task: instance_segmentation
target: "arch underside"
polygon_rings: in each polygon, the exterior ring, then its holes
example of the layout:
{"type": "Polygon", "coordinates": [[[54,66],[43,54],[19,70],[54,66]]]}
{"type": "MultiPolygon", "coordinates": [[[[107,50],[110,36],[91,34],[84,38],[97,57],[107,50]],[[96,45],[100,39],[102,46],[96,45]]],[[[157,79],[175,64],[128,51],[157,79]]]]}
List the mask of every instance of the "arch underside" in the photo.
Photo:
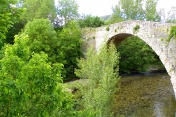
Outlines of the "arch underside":
{"type": "Polygon", "coordinates": [[[129,37],[134,35],[126,33],[121,33],[116,35],[115,35],[109,39],[107,43],[110,44],[108,43],[112,42],[117,46],[124,40],[129,37]]]}

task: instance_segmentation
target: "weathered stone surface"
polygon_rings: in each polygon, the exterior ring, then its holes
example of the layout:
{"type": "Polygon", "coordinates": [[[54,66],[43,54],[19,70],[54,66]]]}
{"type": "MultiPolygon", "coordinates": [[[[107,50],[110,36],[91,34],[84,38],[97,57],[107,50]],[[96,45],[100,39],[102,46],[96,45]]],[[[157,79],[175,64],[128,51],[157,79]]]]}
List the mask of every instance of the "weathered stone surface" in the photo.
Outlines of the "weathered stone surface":
{"type": "Polygon", "coordinates": [[[170,42],[167,42],[168,34],[169,36],[170,27],[174,25],[175,24],[168,23],[152,22],[146,21],[142,21],[131,20],[127,21],[114,24],[109,25],[109,31],[107,30],[107,26],[105,26],[97,28],[91,28],[83,29],[83,38],[86,44],[90,46],[91,45],[98,51],[102,43],[108,43],[112,40],[116,46],[117,45],[122,41],[128,37],[134,35],[139,37],[151,47],[159,57],[166,69],[171,78],[171,82],[175,93],[175,98],[176,96],[176,39],[171,38],[170,42]]]}

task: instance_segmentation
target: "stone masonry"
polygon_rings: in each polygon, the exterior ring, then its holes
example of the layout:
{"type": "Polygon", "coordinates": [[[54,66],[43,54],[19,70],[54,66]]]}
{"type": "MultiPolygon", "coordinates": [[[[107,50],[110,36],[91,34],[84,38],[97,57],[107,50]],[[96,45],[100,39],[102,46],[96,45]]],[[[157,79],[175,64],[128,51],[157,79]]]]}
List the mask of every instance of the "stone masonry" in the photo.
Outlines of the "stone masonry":
{"type": "Polygon", "coordinates": [[[172,83],[175,94],[175,98],[176,96],[176,39],[172,38],[169,42],[167,41],[170,30],[170,27],[174,25],[174,24],[167,23],[153,22],[146,21],[128,20],[130,21],[119,22],[121,23],[112,24],[108,26],[104,26],[96,28],[89,28],[83,29],[82,37],[83,37],[85,43],[84,43],[83,47],[85,52],[86,52],[86,48],[90,46],[93,46],[96,51],[98,51],[103,43],[108,43],[112,41],[116,46],[122,41],[128,37],[134,35],[139,37],[151,47],[159,57],[165,67],[167,71],[170,76],[171,83],[172,83]]]}

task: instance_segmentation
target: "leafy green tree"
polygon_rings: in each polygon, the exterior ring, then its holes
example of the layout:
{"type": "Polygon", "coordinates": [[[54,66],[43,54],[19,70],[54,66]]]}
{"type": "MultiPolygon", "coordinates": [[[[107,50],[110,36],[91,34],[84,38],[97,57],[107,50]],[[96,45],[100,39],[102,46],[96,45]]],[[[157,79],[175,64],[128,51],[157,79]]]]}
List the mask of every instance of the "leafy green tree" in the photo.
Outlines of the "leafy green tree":
{"type": "Polygon", "coordinates": [[[156,9],[157,1],[158,0],[146,0],[148,1],[140,0],[119,0],[118,5],[116,5],[116,6],[112,8],[113,12],[112,16],[109,20],[112,22],[112,21],[115,22],[114,19],[114,17],[117,21],[116,22],[122,21],[125,20],[138,20],[157,21],[161,21],[161,16],[159,15],[159,11],[158,13],[156,9]],[[142,6],[146,5],[145,6],[145,7],[142,6]],[[124,20],[121,20],[122,19],[124,20]]]}
{"type": "Polygon", "coordinates": [[[23,11],[23,9],[15,7],[15,4],[18,2],[15,0],[1,0],[0,3],[0,38],[1,42],[0,42],[1,44],[0,45],[2,45],[2,39],[5,39],[6,37],[6,33],[7,33],[9,28],[20,19],[21,14],[23,11]]]}
{"type": "Polygon", "coordinates": [[[9,28],[7,33],[6,36],[6,40],[5,38],[4,43],[13,44],[14,42],[15,35],[16,35],[22,31],[22,30],[25,26],[25,22],[21,20],[22,21],[16,22],[18,23],[13,24],[13,26],[9,28]]]}
{"type": "Polygon", "coordinates": [[[87,88],[81,88],[83,95],[83,108],[85,109],[86,113],[89,117],[109,117],[113,116],[112,110],[111,109],[111,105],[113,102],[113,97],[117,89],[116,87],[119,79],[118,73],[119,55],[116,50],[115,46],[111,44],[108,48],[106,45],[102,48],[98,54],[92,49],[89,49],[89,50],[86,55],[86,59],[80,59],[78,64],[79,68],[75,70],[75,74],[81,78],[88,79],[88,84],[89,84],[87,88]]]}
{"type": "Polygon", "coordinates": [[[63,90],[62,85],[62,81],[61,74],[62,64],[57,63],[51,65],[48,61],[48,56],[44,53],[37,54],[31,52],[28,43],[29,39],[26,35],[15,36],[15,41],[14,45],[10,45],[6,47],[5,52],[5,56],[0,62],[1,67],[0,72],[0,111],[0,116],[8,116],[6,117],[15,116],[27,116],[31,117],[36,116],[70,116],[73,105],[71,98],[68,93],[63,90]]]}
{"type": "MultiPolygon", "coordinates": [[[[56,46],[58,41],[57,42],[57,37],[56,32],[53,27],[53,26],[49,20],[47,19],[36,19],[32,21],[27,23],[24,29],[24,33],[28,35],[29,37],[29,43],[31,51],[33,51],[39,53],[42,51],[46,53],[51,57],[53,50],[56,46]]],[[[55,60],[54,62],[56,62],[55,60]]]]}
{"type": "Polygon", "coordinates": [[[56,22],[57,25],[61,26],[68,23],[69,21],[75,19],[79,17],[78,9],[78,5],[76,1],[74,0],[58,0],[57,10],[57,14],[59,18],[58,19],[56,22]]]}
{"type": "Polygon", "coordinates": [[[106,25],[120,22],[124,21],[125,20],[121,17],[117,15],[112,15],[109,19],[105,21],[105,23],[106,25]]]}
{"type": "Polygon", "coordinates": [[[84,19],[80,19],[79,18],[78,23],[81,28],[90,27],[99,27],[105,24],[103,20],[100,19],[100,17],[96,16],[87,15],[84,19]]]}
{"type": "Polygon", "coordinates": [[[123,10],[124,8],[124,13],[123,13],[126,17],[126,19],[134,19],[139,20],[143,19],[144,11],[142,8],[142,0],[130,0],[131,2],[128,2],[129,0],[125,0],[126,2],[122,2],[122,0],[121,0],[122,8],[123,10]],[[125,4],[129,3],[128,4],[128,5],[125,4]],[[129,4],[130,6],[131,7],[128,6],[129,4]]]}
{"type": "Polygon", "coordinates": [[[77,61],[76,59],[81,57],[82,55],[81,46],[82,42],[81,37],[81,32],[79,27],[76,22],[72,21],[65,26],[63,28],[61,31],[58,31],[58,39],[59,43],[56,49],[55,49],[57,54],[58,52],[58,55],[55,55],[57,61],[58,60],[60,62],[64,64],[64,70],[66,72],[62,74],[64,74],[68,77],[74,75],[74,68],[77,68],[77,61]]]}
{"type": "Polygon", "coordinates": [[[28,22],[29,21],[35,20],[33,19],[48,18],[52,21],[50,22],[54,22],[54,20],[56,17],[56,11],[55,4],[54,0],[21,0],[22,2],[22,7],[25,8],[26,8],[26,12],[24,13],[22,18],[24,18],[22,19],[28,22]]]}
{"type": "Polygon", "coordinates": [[[134,37],[130,37],[123,41],[118,45],[117,50],[120,54],[120,62],[119,66],[120,70],[119,69],[120,73],[124,73],[139,72],[146,71],[146,68],[151,65],[157,65],[155,64],[162,66],[162,64],[158,57],[152,49],[143,41],[137,37],[133,36],[134,37]]]}
{"type": "Polygon", "coordinates": [[[145,6],[145,12],[146,10],[145,15],[146,15],[145,18],[147,21],[159,21],[157,22],[161,21],[161,17],[157,11],[156,9],[157,1],[159,0],[147,0],[145,6]]]}
{"type": "Polygon", "coordinates": [[[124,19],[128,20],[133,19],[137,20],[142,19],[143,19],[144,12],[142,6],[142,0],[120,0],[118,4],[118,5],[115,6],[115,8],[113,8],[114,15],[117,15],[123,18],[124,19]]]}
{"type": "Polygon", "coordinates": [[[74,69],[77,65],[76,66],[77,63],[76,58],[80,58],[81,54],[81,32],[77,24],[74,22],[73,21],[64,26],[62,30],[58,30],[57,34],[56,32],[53,27],[53,26],[48,19],[36,19],[27,24],[24,29],[24,33],[28,35],[29,37],[29,43],[31,51],[33,51],[36,53],[44,52],[49,55],[49,60],[51,63],[55,63],[58,62],[63,64],[64,65],[63,74],[62,74],[64,77],[69,76],[74,74],[74,69]]]}

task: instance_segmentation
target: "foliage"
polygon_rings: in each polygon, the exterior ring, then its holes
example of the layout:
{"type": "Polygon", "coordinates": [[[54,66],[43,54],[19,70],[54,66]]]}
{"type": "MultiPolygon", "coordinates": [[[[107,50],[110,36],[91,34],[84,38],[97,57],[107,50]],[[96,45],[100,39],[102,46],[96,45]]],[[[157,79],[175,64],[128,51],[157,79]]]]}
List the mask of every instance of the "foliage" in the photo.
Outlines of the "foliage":
{"type": "MultiPolygon", "coordinates": [[[[20,19],[20,16],[23,11],[23,9],[15,7],[15,4],[18,2],[15,0],[1,0],[0,3],[0,27],[1,25],[0,30],[0,38],[1,40],[6,38],[6,33],[7,33],[9,28],[20,19]]],[[[0,42],[1,44],[2,46],[2,42],[0,42]]]]}
{"type": "Polygon", "coordinates": [[[65,76],[69,76],[74,74],[74,69],[77,65],[76,66],[77,63],[76,58],[79,58],[81,55],[81,34],[80,30],[78,26],[75,22],[72,21],[63,27],[63,30],[58,30],[57,34],[49,20],[45,19],[37,19],[30,22],[25,26],[24,33],[28,35],[30,40],[29,39],[29,43],[31,51],[33,51],[39,53],[42,51],[49,55],[49,61],[52,63],[59,62],[63,64],[64,66],[63,72],[62,74],[65,78],[65,76]]]}
{"type": "Polygon", "coordinates": [[[156,9],[157,3],[158,0],[147,0],[145,6],[145,19],[148,21],[161,21],[161,17],[157,11],[156,9]]]}
{"type": "Polygon", "coordinates": [[[109,31],[109,26],[106,26],[106,31],[109,31]]]}
{"type": "Polygon", "coordinates": [[[172,26],[170,32],[169,36],[167,40],[169,42],[172,37],[176,38],[176,26],[172,26]]]}
{"type": "Polygon", "coordinates": [[[5,38],[4,43],[6,43],[13,44],[14,42],[15,35],[16,35],[21,32],[25,25],[25,22],[21,20],[21,21],[18,22],[12,25],[14,26],[10,27],[6,35],[6,40],[5,38]]]}
{"type": "MultiPolygon", "coordinates": [[[[111,17],[107,20],[106,20],[105,24],[108,24],[106,25],[116,23],[124,21],[125,20],[121,17],[117,15],[114,15],[117,13],[113,13],[111,17]]],[[[115,12],[116,12],[116,11],[115,10],[115,12]]]]}
{"type": "Polygon", "coordinates": [[[80,19],[79,18],[78,23],[81,28],[90,27],[99,27],[103,25],[104,25],[104,21],[99,18],[101,17],[88,15],[86,16],[84,17],[86,18],[80,19]]]}
{"type": "Polygon", "coordinates": [[[139,24],[138,26],[137,24],[134,28],[135,31],[139,30],[140,28],[139,24]]]}
{"type": "Polygon", "coordinates": [[[138,26],[137,24],[133,29],[133,33],[136,33],[140,28],[139,24],[138,26]]]}
{"type": "Polygon", "coordinates": [[[124,73],[139,72],[145,71],[148,65],[157,64],[162,65],[162,63],[157,63],[157,61],[160,61],[158,57],[152,49],[143,41],[137,37],[133,36],[134,37],[130,37],[123,41],[118,45],[117,50],[120,54],[120,62],[119,66],[120,70],[120,73],[124,73]]]}
{"type": "Polygon", "coordinates": [[[52,65],[48,63],[48,56],[44,53],[37,54],[31,52],[29,47],[27,46],[29,39],[26,35],[15,36],[15,41],[14,45],[10,45],[6,47],[5,52],[4,58],[0,62],[1,67],[0,74],[0,116],[8,116],[6,117],[15,116],[27,116],[31,117],[36,116],[58,116],[62,117],[63,116],[70,116],[72,108],[72,103],[71,98],[67,92],[63,91],[61,81],[62,83],[61,74],[62,64],[57,63],[52,65]]]}
{"type": "Polygon", "coordinates": [[[57,20],[59,21],[54,22],[58,25],[62,25],[61,26],[68,23],[70,21],[74,19],[78,18],[79,14],[78,13],[78,5],[76,1],[74,0],[58,0],[57,11],[58,18],[57,20]]]}
{"type": "Polygon", "coordinates": [[[82,42],[81,37],[81,33],[80,29],[77,24],[73,21],[71,21],[60,31],[58,31],[58,41],[59,43],[56,49],[55,50],[58,55],[56,53],[55,57],[58,61],[64,64],[64,71],[66,76],[70,76],[74,74],[74,68],[77,68],[77,61],[76,59],[81,57],[82,55],[81,46],[82,42]]]}
{"type": "Polygon", "coordinates": [[[118,5],[116,5],[116,6],[112,8],[113,12],[112,16],[111,17],[107,22],[107,24],[114,23],[126,20],[132,20],[130,19],[137,20],[154,21],[159,21],[161,20],[161,16],[159,16],[159,11],[158,13],[156,9],[157,1],[155,0],[146,0],[148,1],[140,0],[119,0],[118,5]],[[142,6],[145,5],[145,7],[142,6]]]}
{"type": "Polygon", "coordinates": [[[24,13],[22,19],[23,17],[23,20],[27,21],[31,21],[35,19],[46,18],[48,18],[52,21],[50,22],[54,22],[54,20],[56,17],[56,10],[54,0],[21,0],[23,4],[22,3],[22,7],[26,9],[26,12],[24,13]]]}
{"type": "Polygon", "coordinates": [[[108,117],[113,116],[113,114],[111,108],[111,104],[113,103],[113,99],[114,93],[117,91],[116,86],[119,80],[118,73],[119,54],[116,51],[116,50],[115,46],[111,44],[108,48],[106,45],[100,50],[98,54],[92,49],[90,49],[86,55],[86,59],[80,59],[78,64],[79,68],[75,70],[75,73],[78,77],[88,79],[88,83],[89,83],[88,87],[86,89],[84,88],[81,89],[83,94],[83,105],[82,105],[87,113],[92,114],[88,116],[97,117],[108,117]]]}
{"type": "Polygon", "coordinates": [[[28,35],[29,37],[29,43],[31,51],[33,51],[39,53],[42,51],[46,53],[51,57],[53,53],[52,53],[54,48],[55,48],[58,41],[57,40],[57,36],[55,31],[52,25],[48,19],[36,19],[32,21],[27,23],[24,29],[24,33],[28,35]]]}

